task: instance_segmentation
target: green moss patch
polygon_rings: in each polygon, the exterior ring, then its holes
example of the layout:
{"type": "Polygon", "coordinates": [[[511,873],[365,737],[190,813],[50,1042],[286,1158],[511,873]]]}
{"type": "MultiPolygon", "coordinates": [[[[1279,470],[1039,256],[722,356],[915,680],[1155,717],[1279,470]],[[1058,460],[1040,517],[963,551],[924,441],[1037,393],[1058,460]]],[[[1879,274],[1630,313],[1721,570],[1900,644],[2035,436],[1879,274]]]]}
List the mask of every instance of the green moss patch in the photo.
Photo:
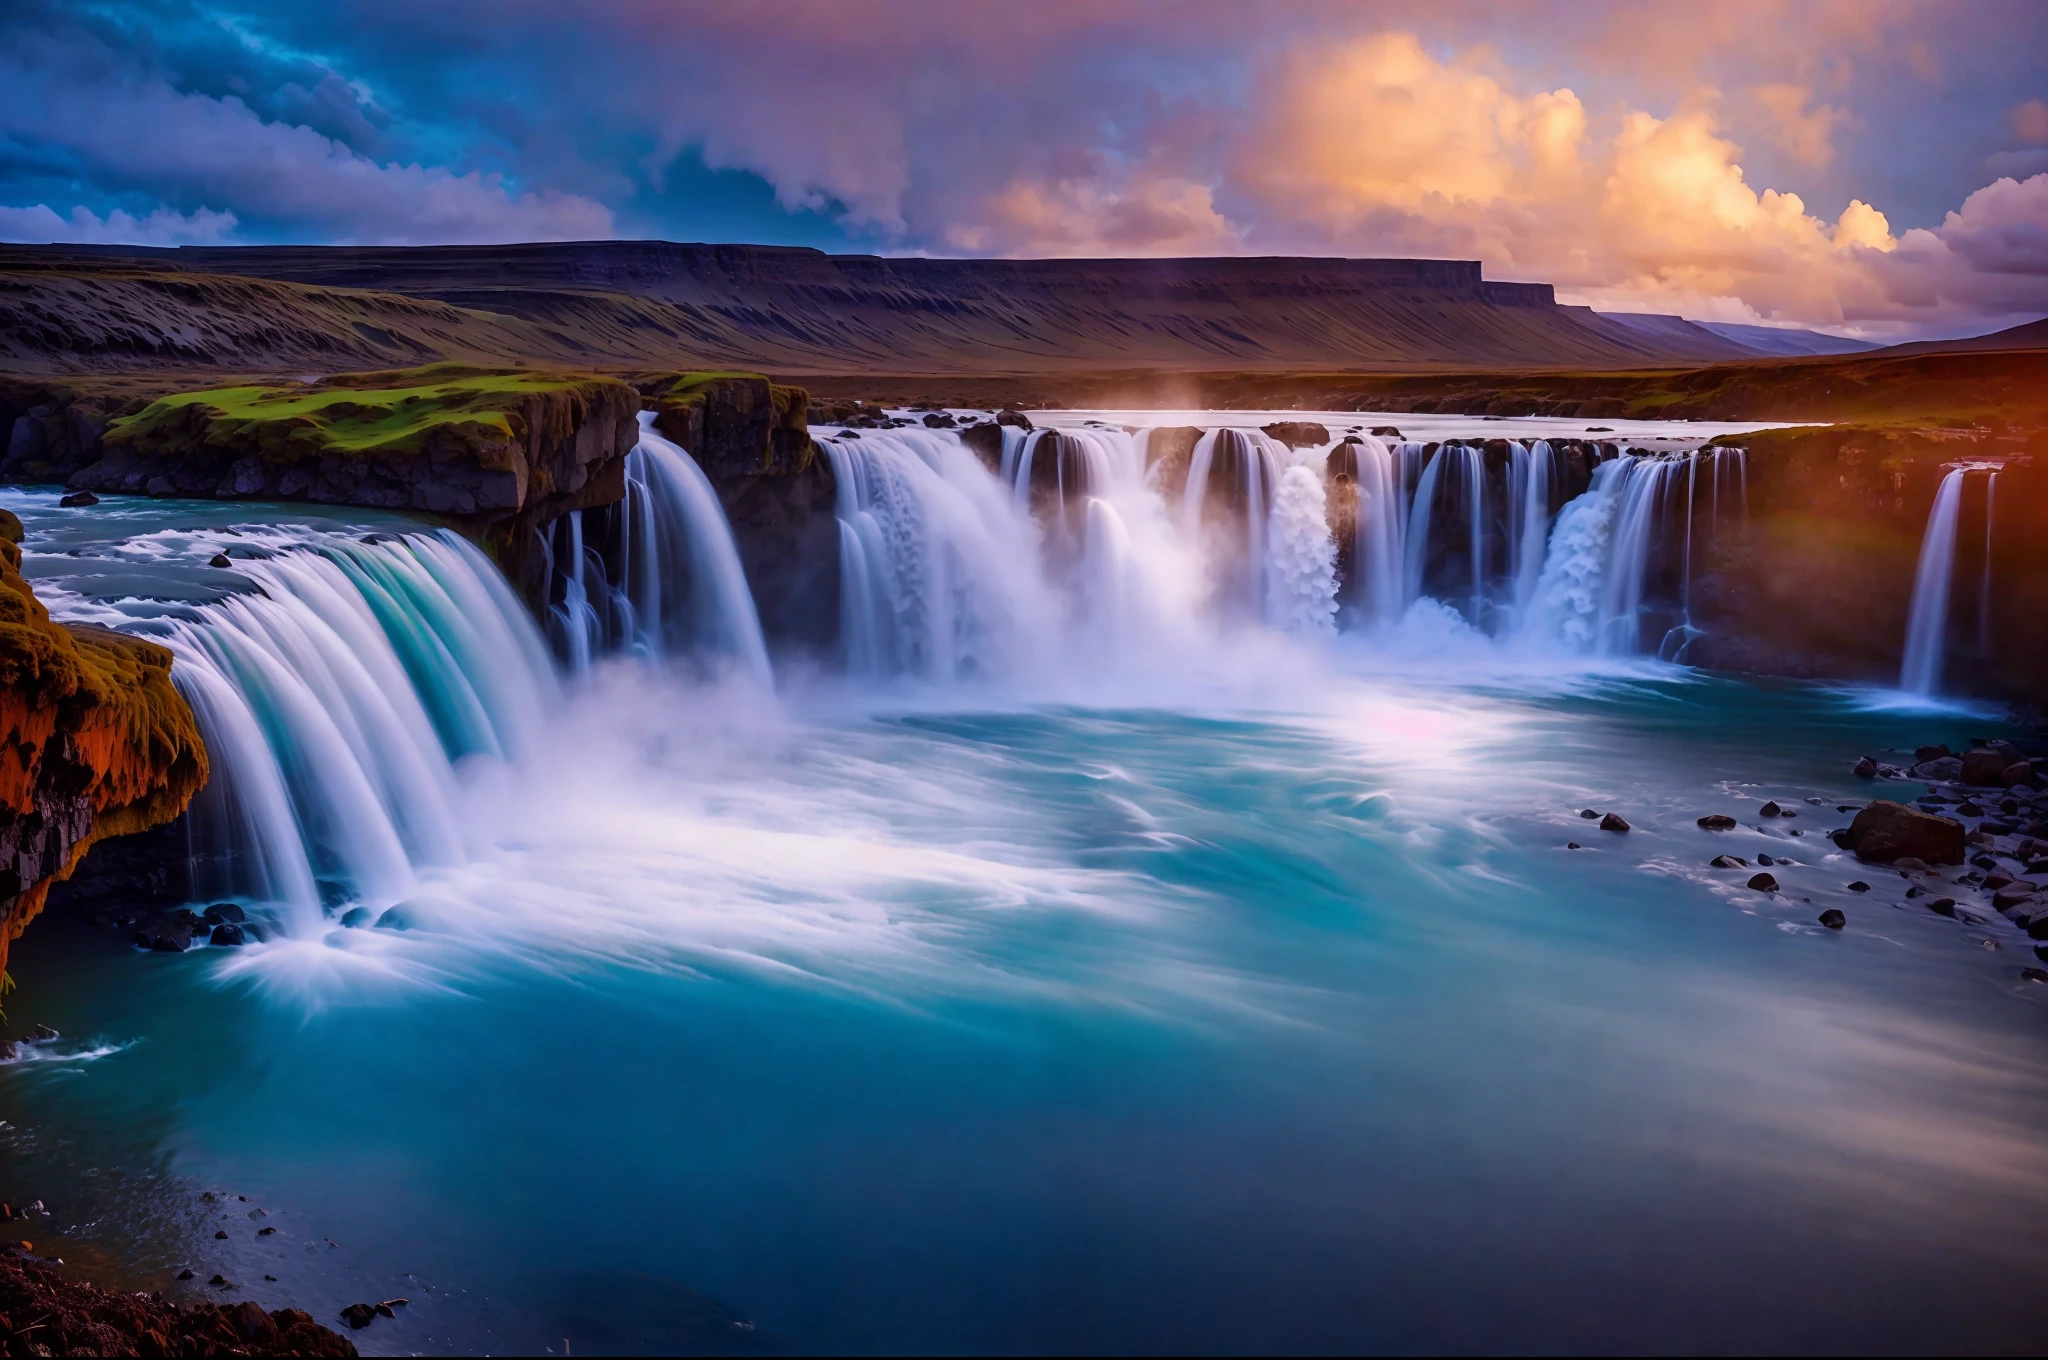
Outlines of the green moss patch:
{"type": "Polygon", "coordinates": [[[410,458],[432,443],[448,442],[480,450],[494,446],[507,451],[526,434],[522,413],[536,398],[622,384],[592,375],[482,369],[439,363],[422,369],[340,375],[315,384],[247,385],[180,393],[162,398],[108,426],[107,442],[129,444],[140,453],[170,452],[197,442],[254,450],[272,461],[294,461],[331,452],[365,457],[410,458]]]}

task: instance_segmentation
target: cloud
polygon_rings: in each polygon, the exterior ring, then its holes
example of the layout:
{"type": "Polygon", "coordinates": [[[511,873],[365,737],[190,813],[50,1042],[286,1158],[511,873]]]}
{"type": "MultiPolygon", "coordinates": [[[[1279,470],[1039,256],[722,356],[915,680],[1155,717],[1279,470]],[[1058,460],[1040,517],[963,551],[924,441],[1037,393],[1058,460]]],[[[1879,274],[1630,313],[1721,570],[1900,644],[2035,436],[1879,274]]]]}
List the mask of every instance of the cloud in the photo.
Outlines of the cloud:
{"type": "Polygon", "coordinates": [[[2008,115],[2010,123],[2016,135],[2029,144],[2037,146],[2048,145],[2048,102],[2038,96],[2015,106],[2008,115]]]}
{"type": "Polygon", "coordinates": [[[202,208],[188,215],[161,207],[139,219],[117,208],[102,218],[83,206],[75,207],[67,218],[43,203],[25,207],[0,207],[0,241],[31,243],[106,244],[165,246],[218,243],[230,236],[238,223],[234,214],[202,208]]]}
{"type": "Polygon", "coordinates": [[[318,232],[325,239],[355,243],[497,242],[605,237],[613,233],[613,213],[595,200],[545,189],[517,193],[501,175],[416,164],[380,163],[307,126],[264,120],[238,98],[181,92],[164,81],[109,68],[100,55],[45,38],[24,41],[0,58],[0,85],[12,93],[0,106],[0,135],[75,160],[98,186],[117,191],[199,195],[213,202],[231,204],[238,215],[318,232]]]}
{"type": "Polygon", "coordinates": [[[1758,107],[1768,115],[1763,124],[1765,135],[1796,162],[1811,166],[1825,166],[1834,159],[1833,137],[1835,128],[1852,121],[1847,110],[1825,104],[1809,107],[1814,97],[1813,90],[1804,86],[1781,82],[1754,87],[1750,92],[1758,107]]]}

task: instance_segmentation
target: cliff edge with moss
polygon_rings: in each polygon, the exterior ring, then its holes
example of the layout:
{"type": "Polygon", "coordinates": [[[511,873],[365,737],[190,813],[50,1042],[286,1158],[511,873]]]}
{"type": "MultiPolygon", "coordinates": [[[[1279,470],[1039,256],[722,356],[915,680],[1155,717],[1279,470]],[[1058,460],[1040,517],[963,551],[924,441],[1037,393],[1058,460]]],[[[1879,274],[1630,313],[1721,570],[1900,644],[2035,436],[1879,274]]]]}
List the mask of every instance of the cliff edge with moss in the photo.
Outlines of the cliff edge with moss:
{"type": "Polygon", "coordinates": [[[56,624],[20,575],[20,548],[0,538],[0,970],[4,970],[10,944],[41,909],[51,884],[69,876],[92,845],[105,838],[149,829],[177,818],[208,779],[208,761],[193,714],[170,681],[171,653],[159,644],[93,627],[56,624]]]}

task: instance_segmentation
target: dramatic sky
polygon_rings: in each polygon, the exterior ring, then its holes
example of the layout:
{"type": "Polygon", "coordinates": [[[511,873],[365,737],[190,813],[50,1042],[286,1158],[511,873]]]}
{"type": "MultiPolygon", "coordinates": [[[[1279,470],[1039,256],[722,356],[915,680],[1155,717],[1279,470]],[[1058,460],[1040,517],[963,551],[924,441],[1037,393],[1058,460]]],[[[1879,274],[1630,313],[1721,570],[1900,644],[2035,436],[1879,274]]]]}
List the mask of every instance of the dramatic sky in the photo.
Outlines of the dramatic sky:
{"type": "Polygon", "coordinates": [[[0,240],[149,243],[470,242],[628,237],[808,244],[831,250],[968,255],[1344,254],[1480,258],[1489,277],[1554,281],[1566,300],[1720,320],[1795,323],[1875,336],[1972,333],[2048,314],[2048,4],[1845,0],[1515,4],[1078,0],[783,0],[345,0],[330,4],[0,0],[0,240]]]}

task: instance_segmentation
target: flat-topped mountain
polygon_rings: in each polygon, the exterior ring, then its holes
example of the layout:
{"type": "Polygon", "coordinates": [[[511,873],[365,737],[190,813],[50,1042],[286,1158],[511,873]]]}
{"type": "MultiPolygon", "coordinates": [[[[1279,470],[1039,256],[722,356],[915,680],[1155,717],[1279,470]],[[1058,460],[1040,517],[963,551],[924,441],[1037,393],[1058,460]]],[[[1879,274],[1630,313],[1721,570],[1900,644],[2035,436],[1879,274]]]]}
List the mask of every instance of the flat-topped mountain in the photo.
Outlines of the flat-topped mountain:
{"type": "Polygon", "coordinates": [[[1689,323],[1643,326],[1557,303],[1549,284],[1487,281],[1475,261],[1297,258],[970,260],[829,255],[810,249],[630,241],[467,247],[13,247],[0,249],[0,364],[35,371],[213,367],[264,369],[514,358],[585,365],[731,365],[789,373],[1050,373],[1116,369],[1284,371],[1486,367],[1610,368],[1755,357],[1756,348],[1689,323]]]}

